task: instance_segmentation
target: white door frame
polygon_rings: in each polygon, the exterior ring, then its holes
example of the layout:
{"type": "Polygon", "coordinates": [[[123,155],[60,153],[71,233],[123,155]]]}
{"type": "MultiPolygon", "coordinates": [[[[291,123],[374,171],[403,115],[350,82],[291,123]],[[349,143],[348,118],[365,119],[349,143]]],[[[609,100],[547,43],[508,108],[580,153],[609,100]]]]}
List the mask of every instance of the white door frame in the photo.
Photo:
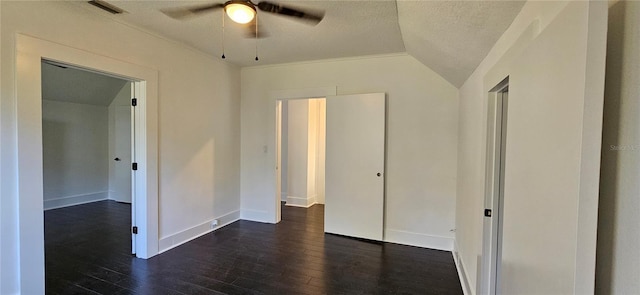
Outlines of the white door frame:
{"type": "Polygon", "coordinates": [[[158,198],[157,165],[157,103],[158,75],[157,71],[97,54],[17,33],[16,80],[17,150],[19,251],[20,277],[21,292],[29,294],[44,294],[44,235],[43,214],[42,109],[41,76],[41,63],[43,59],[66,64],[84,69],[94,69],[98,72],[134,81],[140,86],[140,94],[135,112],[136,122],[136,149],[138,168],[134,182],[137,207],[135,223],[138,227],[136,250],[136,257],[145,259],[158,254],[158,198]]]}
{"type": "MultiPolygon", "coordinates": [[[[326,97],[301,97],[299,98],[290,98],[276,99],[276,166],[276,196],[277,204],[281,205],[282,199],[282,171],[281,173],[282,165],[282,129],[288,127],[282,125],[283,105],[286,102],[293,100],[312,100],[317,99],[326,101],[326,97]]],[[[281,217],[281,206],[278,206],[276,214],[279,223],[281,217]]],[[[317,181],[317,174],[316,179],[317,181]]]]}
{"type": "MultiPolygon", "coordinates": [[[[136,255],[138,250],[137,247],[138,243],[137,234],[133,230],[134,226],[138,231],[140,227],[137,226],[137,215],[138,205],[137,186],[140,185],[137,181],[137,172],[132,169],[130,170],[131,198],[131,224],[132,228],[131,237],[131,253],[136,255]]],[[[138,139],[136,135],[137,133],[136,129],[139,123],[137,119],[137,108],[142,106],[136,102],[136,106],[130,105],[130,141],[131,145],[130,158],[131,163],[138,163],[137,156],[138,148],[137,141],[138,139]]],[[[139,97],[143,97],[145,96],[142,92],[145,87],[140,82],[132,81],[131,86],[130,84],[131,89],[130,93],[133,99],[140,100],[139,97]]]]}
{"type": "Polygon", "coordinates": [[[279,168],[280,137],[278,135],[278,125],[281,119],[281,114],[279,105],[280,101],[296,99],[323,98],[336,95],[336,87],[325,87],[321,88],[310,88],[300,89],[278,90],[271,91],[269,96],[271,101],[271,109],[274,110],[272,120],[273,124],[270,129],[274,131],[273,138],[275,145],[274,161],[275,165],[273,165],[275,173],[273,180],[273,207],[268,214],[272,216],[272,222],[277,223],[281,221],[281,193],[278,186],[281,182],[281,175],[279,168]]]}
{"type": "Polygon", "coordinates": [[[509,81],[508,76],[489,92],[488,101],[486,160],[485,181],[485,192],[483,220],[483,242],[480,289],[478,294],[494,295],[499,293],[499,286],[501,269],[500,265],[501,257],[503,212],[504,196],[505,156],[509,81]]]}
{"type": "MultiPolygon", "coordinates": [[[[283,104],[284,100],[276,100],[276,168],[276,200],[277,204],[280,204],[282,200],[282,136],[282,116],[283,104]]],[[[281,221],[281,206],[277,206],[276,210],[276,214],[277,222],[281,221]]]]}

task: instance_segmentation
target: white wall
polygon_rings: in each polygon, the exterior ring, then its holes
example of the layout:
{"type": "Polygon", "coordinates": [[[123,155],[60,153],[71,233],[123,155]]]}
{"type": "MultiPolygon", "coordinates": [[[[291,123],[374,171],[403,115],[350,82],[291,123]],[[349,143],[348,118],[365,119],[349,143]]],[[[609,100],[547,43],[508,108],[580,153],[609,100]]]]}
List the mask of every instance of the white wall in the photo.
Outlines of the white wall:
{"type": "Polygon", "coordinates": [[[317,156],[318,134],[318,100],[314,99],[308,99],[308,118],[307,127],[308,131],[307,146],[308,149],[307,154],[307,201],[308,206],[316,203],[317,193],[317,177],[318,173],[317,168],[317,156]]]}
{"type": "Polygon", "coordinates": [[[326,145],[326,99],[317,99],[318,107],[317,141],[316,160],[316,202],[319,204],[325,204],[325,167],[326,145]]]}
{"type": "Polygon", "coordinates": [[[608,44],[605,95],[602,152],[602,166],[600,184],[596,289],[596,294],[640,294],[640,214],[640,188],[638,180],[640,176],[640,17],[640,1],[620,1],[613,3],[609,10],[608,44]]]}
{"type": "Polygon", "coordinates": [[[44,208],[48,209],[88,202],[107,199],[108,195],[109,164],[108,159],[108,107],[48,100],[43,100],[42,112],[43,124],[43,156],[44,208]]]}
{"type": "Polygon", "coordinates": [[[283,113],[286,117],[286,132],[282,132],[287,141],[283,141],[283,146],[287,146],[286,152],[282,154],[283,162],[282,166],[287,165],[286,172],[283,172],[283,186],[286,182],[288,192],[286,205],[291,206],[309,207],[317,203],[324,204],[324,163],[320,163],[321,158],[320,151],[320,144],[324,145],[324,137],[320,138],[320,115],[321,107],[324,103],[324,99],[295,99],[293,100],[284,100],[282,104],[287,106],[283,113]],[[322,193],[322,199],[318,201],[319,193],[322,193]],[[320,192],[319,182],[323,186],[320,192]]]}
{"type": "Polygon", "coordinates": [[[19,292],[21,287],[37,290],[41,287],[38,278],[20,280],[19,230],[18,226],[16,144],[17,133],[15,73],[16,69],[16,33],[22,33],[126,62],[157,70],[159,74],[158,102],[159,108],[158,120],[159,138],[158,148],[159,184],[159,248],[164,250],[210,230],[209,221],[220,217],[222,225],[239,217],[240,105],[240,76],[237,68],[180,44],[114,21],[111,17],[87,5],[61,2],[2,2],[1,29],[2,67],[0,73],[3,87],[0,91],[0,111],[2,146],[1,154],[2,194],[0,207],[2,211],[2,294],[13,294],[19,292]]]}
{"type": "Polygon", "coordinates": [[[597,68],[604,67],[605,7],[593,8],[604,3],[526,2],[519,15],[476,70],[460,89],[458,172],[456,219],[457,232],[456,237],[458,263],[463,270],[463,282],[473,295],[479,282],[482,245],[482,232],[487,114],[487,91],[505,76],[510,74],[509,120],[507,132],[503,250],[502,266],[504,277],[501,290],[509,294],[538,294],[588,293],[592,287],[595,250],[595,219],[597,212],[597,178],[599,170],[600,114],[601,109],[603,72],[597,68]]]}
{"type": "Polygon", "coordinates": [[[287,166],[287,195],[287,205],[303,206],[307,206],[308,192],[308,152],[309,144],[308,140],[309,134],[308,126],[309,116],[309,100],[302,99],[288,101],[288,119],[287,166]]]}
{"type": "Polygon", "coordinates": [[[457,89],[435,73],[408,55],[390,55],[246,68],[242,68],[242,120],[241,183],[242,213],[245,218],[266,222],[274,222],[275,210],[272,205],[275,198],[274,163],[275,121],[275,98],[270,97],[270,93],[277,90],[337,87],[337,94],[384,92],[388,95],[386,190],[386,240],[396,242],[434,248],[451,249],[453,236],[450,230],[454,228],[457,136],[457,89]]]}
{"type": "Polygon", "coordinates": [[[485,157],[484,153],[486,142],[486,110],[483,80],[486,73],[513,47],[517,49],[516,43],[521,35],[527,36],[531,30],[537,29],[530,26],[535,20],[539,20],[539,27],[544,28],[568,2],[527,2],[524,7],[511,25],[497,42],[487,56],[460,89],[460,94],[458,142],[457,169],[456,230],[456,245],[461,262],[466,274],[464,280],[474,292],[480,276],[479,269],[482,250],[482,217],[484,206],[484,189],[485,157]]]}

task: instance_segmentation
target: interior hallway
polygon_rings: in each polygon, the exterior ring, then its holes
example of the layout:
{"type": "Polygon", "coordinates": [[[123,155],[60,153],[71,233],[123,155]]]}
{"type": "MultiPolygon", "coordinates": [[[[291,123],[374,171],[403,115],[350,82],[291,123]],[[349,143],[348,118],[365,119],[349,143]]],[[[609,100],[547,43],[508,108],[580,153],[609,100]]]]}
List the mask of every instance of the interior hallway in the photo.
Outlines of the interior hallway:
{"type": "Polygon", "coordinates": [[[385,243],[379,244],[323,233],[324,205],[314,205],[308,209],[282,206],[282,222],[276,225],[244,221],[234,223],[145,261],[131,256],[129,235],[130,217],[130,205],[109,201],[102,201],[77,206],[45,211],[46,294],[289,294],[463,294],[450,252],[385,243]]]}

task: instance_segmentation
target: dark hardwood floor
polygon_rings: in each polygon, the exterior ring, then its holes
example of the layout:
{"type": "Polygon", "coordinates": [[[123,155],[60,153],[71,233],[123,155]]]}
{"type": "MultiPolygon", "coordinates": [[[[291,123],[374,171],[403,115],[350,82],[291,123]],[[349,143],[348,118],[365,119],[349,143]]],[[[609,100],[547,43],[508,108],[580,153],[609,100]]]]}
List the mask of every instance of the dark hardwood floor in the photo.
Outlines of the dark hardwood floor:
{"type": "Polygon", "coordinates": [[[316,205],[308,209],[283,207],[282,222],[276,225],[244,221],[239,221],[147,260],[137,259],[130,254],[130,205],[108,201],[93,203],[45,211],[46,289],[48,294],[463,294],[450,252],[385,243],[374,243],[323,233],[324,206],[316,205]]]}

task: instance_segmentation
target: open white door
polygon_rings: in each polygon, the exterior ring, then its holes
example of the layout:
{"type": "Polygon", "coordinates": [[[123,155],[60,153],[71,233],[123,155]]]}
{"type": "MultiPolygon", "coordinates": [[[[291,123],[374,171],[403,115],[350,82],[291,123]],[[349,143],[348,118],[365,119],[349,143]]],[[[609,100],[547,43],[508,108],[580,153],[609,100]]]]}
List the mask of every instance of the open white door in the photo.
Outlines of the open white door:
{"type": "Polygon", "coordinates": [[[328,96],[326,102],[326,158],[325,201],[325,232],[330,233],[374,240],[383,240],[385,134],[385,94],[381,93],[338,96],[328,96]]]}
{"type": "Polygon", "coordinates": [[[131,145],[131,106],[116,106],[115,110],[114,151],[115,170],[114,177],[113,199],[119,202],[131,203],[131,195],[132,191],[131,182],[131,162],[132,164],[131,154],[132,150],[131,145]]]}

